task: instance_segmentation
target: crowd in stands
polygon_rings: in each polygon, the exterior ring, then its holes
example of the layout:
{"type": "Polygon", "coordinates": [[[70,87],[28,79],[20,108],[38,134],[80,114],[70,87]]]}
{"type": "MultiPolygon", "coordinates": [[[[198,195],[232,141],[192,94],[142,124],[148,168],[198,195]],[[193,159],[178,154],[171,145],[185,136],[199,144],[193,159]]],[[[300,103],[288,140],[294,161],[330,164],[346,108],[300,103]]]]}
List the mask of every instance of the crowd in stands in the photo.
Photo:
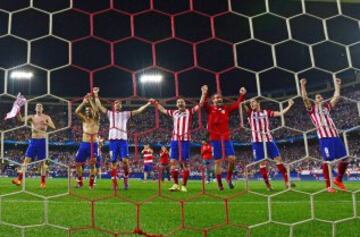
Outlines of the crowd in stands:
{"type": "MultiPolygon", "coordinates": [[[[128,123],[128,128],[129,142],[143,144],[147,143],[154,144],[160,144],[168,143],[172,134],[172,118],[154,111],[156,110],[152,107],[142,113],[131,118],[128,123]],[[155,125],[158,119],[158,127],[155,125]]],[[[297,100],[293,107],[284,117],[284,125],[286,126],[281,128],[281,118],[272,118],[270,126],[272,129],[276,129],[273,134],[276,139],[283,139],[291,137],[301,136],[303,132],[310,131],[314,128],[304,107],[301,100],[297,100]]],[[[53,105],[45,106],[45,113],[51,115],[57,128],[67,128],[49,135],[49,142],[80,142],[82,135],[82,128],[80,120],[76,117],[74,113],[72,115],[71,124],[68,124],[68,113],[60,110],[65,108],[53,105]]],[[[356,103],[348,100],[342,99],[334,111],[332,116],[339,130],[345,130],[359,125],[360,120],[356,103]]],[[[232,138],[235,142],[239,142],[243,143],[250,142],[250,133],[246,115],[245,113],[235,112],[230,117],[230,127],[232,131],[232,138]]],[[[203,110],[201,113],[201,121],[198,114],[194,115],[192,129],[192,141],[199,144],[203,139],[207,139],[206,122],[206,114],[203,110]]],[[[24,141],[30,138],[30,128],[21,128],[8,132],[4,135],[5,140],[9,140],[24,141]]],[[[108,120],[105,115],[101,115],[100,135],[106,139],[109,126],[108,120]]],[[[0,122],[1,130],[11,129],[22,124],[15,119],[0,122]]],[[[280,110],[277,104],[262,101],[263,109],[280,110]]],[[[5,114],[4,110],[0,109],[1,114],[5,114]]]]}

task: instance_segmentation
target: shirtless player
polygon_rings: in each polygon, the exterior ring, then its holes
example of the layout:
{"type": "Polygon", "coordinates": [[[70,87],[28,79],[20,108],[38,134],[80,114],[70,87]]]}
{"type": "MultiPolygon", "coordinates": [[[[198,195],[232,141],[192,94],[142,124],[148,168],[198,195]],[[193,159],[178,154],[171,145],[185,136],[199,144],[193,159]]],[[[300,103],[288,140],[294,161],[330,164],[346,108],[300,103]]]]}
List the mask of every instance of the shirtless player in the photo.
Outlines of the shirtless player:
{"type": "MultiPolygon", "coordinates": [[[[24,166],[22,170],[21,170],[16,178],[12,180],[12,183],[18,186],[22,184],[23,174],[26,167],[31,161],[40,160],[44,160],[46,157],[46,132],[48,127],[55,129],[55,126],[50,116],[43,113],[43,104],[37,103],[35,107],[35,114],[24,117],[23,118],[20,112],[17,116],[18,120],[22,122],[28,122],[31,124],[32,132],[31,139],[28,147],[25,154],[25,158],[23,162],[24,166]]],[[[41,189],[46,187],[46,166],[45,161],[40,163],[41,182],[40,185],[41,189]]]]}
{"type": "Polygon", "coordinates": [[[89,188],[92,189],[94,188],[94,183],[95,177],[97,173],[96,168],[96,162],[98,154],[98,143],[97,138],[100,125],[100,114],[98,110],[92,97],[88,93],[84,98],[82,102],[75,111],[75,113],[82,122],[83,134],[81,143],[76,155],[75,159],[76,163],[77,183],[77,187],[79,188],[83,186],[83,168],[86,162],[90,157],[90,161],[89,163],[90,167],[89,188]],[[82,109],[85,108],[85,111],[82,109]]]}

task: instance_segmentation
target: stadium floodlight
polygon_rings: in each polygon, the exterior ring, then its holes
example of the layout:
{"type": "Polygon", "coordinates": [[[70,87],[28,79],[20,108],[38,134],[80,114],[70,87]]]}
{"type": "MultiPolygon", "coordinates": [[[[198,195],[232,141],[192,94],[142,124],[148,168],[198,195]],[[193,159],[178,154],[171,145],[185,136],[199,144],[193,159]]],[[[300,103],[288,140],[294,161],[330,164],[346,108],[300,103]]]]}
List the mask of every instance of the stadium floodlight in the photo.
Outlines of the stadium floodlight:
{"type": "Polygon", "coordinates": [[[22,80],[28,80],[32,79],[34,75],[33,72],[25,71],[13,71],[12,73],[11,71],[10,77],[11,79],[22,80]]]}
{"type": "Polygon", "coordinates": [[[143,83],[161,83],[163,78],[164,77],[160,74],[144,74],[140,76],[140,82],[143,83]]]}

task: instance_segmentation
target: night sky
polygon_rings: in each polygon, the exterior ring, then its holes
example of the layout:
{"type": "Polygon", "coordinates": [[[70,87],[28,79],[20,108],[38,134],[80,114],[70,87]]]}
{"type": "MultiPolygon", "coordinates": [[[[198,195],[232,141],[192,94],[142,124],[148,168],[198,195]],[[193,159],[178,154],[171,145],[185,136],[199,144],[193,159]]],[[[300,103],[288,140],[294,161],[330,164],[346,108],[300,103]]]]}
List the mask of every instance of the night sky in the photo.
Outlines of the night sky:
{"type": "Polygon", "coordinates": [[[89,0],[73,0],[72,7],[69,0],[34,0],[31,8],[29,0],[0,0],[0,69],[0,92],[4,92],[5,68],[9,75],[12,70],[25,69],[35,72],[35,78],[30,82],[8,79],[7,92],[15,95],[19,90],[26,95],[36,96],[47,92],[47,81],[50,82],[50,93],[65,97],[80,97],[90,90],[91,86],[100,86],[102,96],[111,97],[127,97],[136,95],[150,97],[172,97],[176,96],[199,97],[201,85],[208,84],[212,92],[219,90],[225,95],[236,95],[240,86],[246,86],[252,95],[258,94],[255,80],[259,79],[262,95],[272,92],[274,96],[285,93],[290,96],[296,95],[296,72],[299,78],[305,76],[314,90],[323,87],[332,80],[331,72],[347,81],[354,81],[356,68],[360,69],[360,4],[342,2],[341,7],[343,15],[339,15],[336,1],[321,2],[305,1],[306,14],[302,14],[303,9],[300,1],[282,0],[269,0],[269,13],[264,0],[89,0]],[[159,73],[164,75],[164,82],[160,85],[141,85],[138,81],[139,76],[145,73],[159,73]]]}

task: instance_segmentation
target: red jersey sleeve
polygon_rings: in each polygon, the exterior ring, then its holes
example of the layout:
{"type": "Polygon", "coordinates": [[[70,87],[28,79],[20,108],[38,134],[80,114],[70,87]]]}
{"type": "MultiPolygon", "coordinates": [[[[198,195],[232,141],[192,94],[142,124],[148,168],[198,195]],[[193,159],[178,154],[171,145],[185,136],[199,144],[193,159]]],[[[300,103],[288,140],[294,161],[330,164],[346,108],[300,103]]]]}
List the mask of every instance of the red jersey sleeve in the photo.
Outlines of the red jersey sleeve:
{"type": "Polygon", "coordinates": [[[268,117],[274,117],[274,111],[270,110],[266,110],[268,115],[268,117]]]}
{"type": "Polygon", "coordinates": [[[169,110],[167,109],[166,111],[167,115],[172,116],[173,116],[174,110],[169,110]]]}
{"type": "Polygon", "coordinates": [[[240,103],[244,101],[245,99],[245,95],[240,95],[237,100],[237,101],[233,103],[229,106],[227,108],[229,112],[231,112],[237,110],[239,107],[240,103]]]}
{"type": "Polygon", "coordinates": [[[208,99],[208,95],[206,95],[205,100],[203,106],[206,112],[210,112],[210,110],[211,106],[207,103],[209,103],[208,99]]]}

